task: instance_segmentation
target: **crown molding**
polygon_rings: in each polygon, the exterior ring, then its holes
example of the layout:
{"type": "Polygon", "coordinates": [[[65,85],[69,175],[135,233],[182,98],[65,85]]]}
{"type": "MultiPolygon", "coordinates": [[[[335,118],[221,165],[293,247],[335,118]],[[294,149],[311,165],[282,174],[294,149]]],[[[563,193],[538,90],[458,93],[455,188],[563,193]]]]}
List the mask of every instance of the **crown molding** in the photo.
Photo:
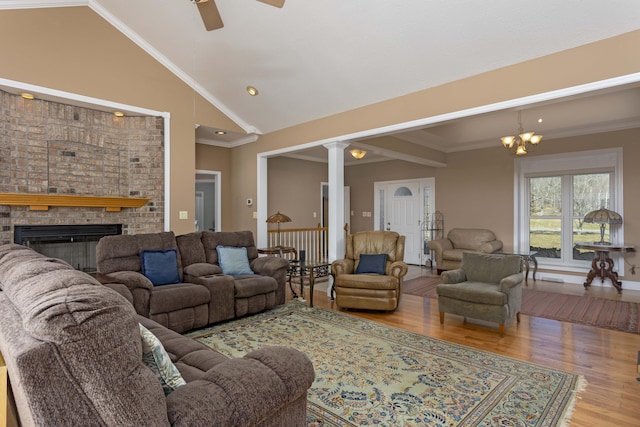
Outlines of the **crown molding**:
{"type": "Polygon", "coordinates": [[[0,6],[0,10],[19,9],[49,8],[60,7],[66,7],[89,6],[90,0],[81,0],[61,1],[51,0],[47,1],[37,0],[6,0],[1,2],[0,6]]]}
{"type": "Polygon", "coordinates": [[[251,134],[233,141],[225,141],[215,140],[204,138],[197,138],[195,142],[201,144],[221,147],[228,148],[233,148],[254,142],[258,140],[259,135],[255,134],[251,134]]]}

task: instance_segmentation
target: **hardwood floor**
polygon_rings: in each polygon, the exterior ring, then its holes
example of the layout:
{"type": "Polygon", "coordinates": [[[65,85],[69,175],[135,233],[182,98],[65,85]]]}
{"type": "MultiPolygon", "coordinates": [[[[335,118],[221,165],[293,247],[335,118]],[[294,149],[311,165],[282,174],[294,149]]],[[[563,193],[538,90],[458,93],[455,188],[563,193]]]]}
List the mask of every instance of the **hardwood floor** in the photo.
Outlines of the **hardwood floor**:
{"type": "MultiPolygon", "coordinates": [[[[637,356],[640,349],[640,335],[609,330],[521,315],[521,321],[518,325],[514,320],[505,326],[505,334],[502,339],[497,332],[497,326],[469,320],[465,323],[462,317],[446,314],[444,326],[439,324],[437,299],[429,299],[403,294],[398,310],[392,313],[356,311],[345,311],[351,314],[432,337],[492,352],[517,359],[560,369],[583,375],[588,383],[586,389],[580,393],[577,405],[571,418],[571,427],[623,427],[640,426],[640,383],[635,379],[640,376],[637,370],[637,356]]],[[[592,287],[589,292],[594,296],[640,302],[640,292],[628,291],[619,296],[613,287],[592,287]]],[[[574,285],[569,285],[529,280],[529,286],[539,289],[573,293],[585,292],[574,285]]],[[[342,312],[320,287],[314,293],[314,305],[342,312]]],[[[308,299],[309,289],[305,286],[305,295],[308,299]]]]}

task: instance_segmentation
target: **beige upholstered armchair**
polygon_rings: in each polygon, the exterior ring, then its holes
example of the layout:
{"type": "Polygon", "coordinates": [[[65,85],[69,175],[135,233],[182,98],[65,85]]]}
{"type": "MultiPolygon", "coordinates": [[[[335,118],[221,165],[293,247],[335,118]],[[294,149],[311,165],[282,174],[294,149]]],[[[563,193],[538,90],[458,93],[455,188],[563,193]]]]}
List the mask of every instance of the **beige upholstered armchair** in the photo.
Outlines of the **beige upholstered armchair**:
{"type": "Polygon", "coordinates": [[[460,268],[463,252],[472,251],[482,253],[494,253],[501,250],[503,246],[502,241],[496,239],[495,235],[492,231],[484,229],[475,229],[455,228],[450,230],[446,238],[430,241],[428,244],[429,248],[434,251],[438,275],[443,271],[460,268]]]}
{"type": "Polygon", "coordinates": [[[507,320],[515,316],[519,323],[522,294],[522,285],[524,277],[521,271],[523,265],[519,255],[480,254],[466,251],[463,255],[461,268],[442,273],[443,283],[437,286],[438,302],[440,317],[440,324],[444,323],[444,314],[449,313],[490,322],[498,323],[500,335],[504,335],[504,325],[507,320]]]}
{"type": "Polygon", "coordinates": [[[381,310],[392,311],[397,308],[400,300],[403,278],[409,269],[404,261],[404,249],[405,237],[390,231],[363,231],[346,237],[346,258],[332,262],[331,270],[334,280],[333,289],[335,293],[337,306],[343,308],[381,310]]]}

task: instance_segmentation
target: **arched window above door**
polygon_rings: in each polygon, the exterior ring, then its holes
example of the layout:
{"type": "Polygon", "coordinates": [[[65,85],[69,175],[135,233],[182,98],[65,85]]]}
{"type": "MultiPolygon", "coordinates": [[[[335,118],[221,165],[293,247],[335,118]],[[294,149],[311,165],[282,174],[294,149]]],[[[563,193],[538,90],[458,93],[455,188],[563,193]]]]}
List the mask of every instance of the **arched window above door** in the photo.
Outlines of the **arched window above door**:
{"type": "Polygon", "coordinates": [[[404,186],[401,186],[396,189],[394,193],[394,197],[409,197],[413,196],[413,195],[412,191],[408,188],[404,186]]]}

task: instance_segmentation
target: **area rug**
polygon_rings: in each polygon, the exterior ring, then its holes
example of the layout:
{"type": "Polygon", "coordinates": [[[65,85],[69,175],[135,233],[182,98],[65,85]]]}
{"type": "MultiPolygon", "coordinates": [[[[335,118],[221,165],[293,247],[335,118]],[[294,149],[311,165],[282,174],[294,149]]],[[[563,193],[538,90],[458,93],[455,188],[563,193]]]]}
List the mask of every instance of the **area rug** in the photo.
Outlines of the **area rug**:
{"type": "MultiPolygon", "coordinates": [[[[587,296],[573,295],[529,289],[525,287],[523,293],[521,313],[531,316],[616,330],[632,333],[640,334],[640,307],[638,303],[598,298],[587,296]]],[[[440,278],[423,277],[406,281],[403,285],[403,293],[429,298],[437,298],[436,285],[442,282],[440,278]]]]}
{"type": "Polygon", "coordinates": [[[524,288],[521,313],[532,316],[605,328],[639,334],[640,330],[640,320],[638,303],[604,299],[587,296],[569,295],[528,289],[524,288]]]}
{"type": "Polygon", "coordinates": [[[308,426],[361,426],[368,425],[391,426],[560,426],[566,423],[575,403],[576,394],[587,384],[582,376],[501,356],[391,327],[351,315],[307,305],[297,300],[267,312],[192,332],[186,335],[230,357],[239,357],[257,348],[272,345],[290,346],[307,354],[314,366],[316,378],[308,394],[308,426]]]}

